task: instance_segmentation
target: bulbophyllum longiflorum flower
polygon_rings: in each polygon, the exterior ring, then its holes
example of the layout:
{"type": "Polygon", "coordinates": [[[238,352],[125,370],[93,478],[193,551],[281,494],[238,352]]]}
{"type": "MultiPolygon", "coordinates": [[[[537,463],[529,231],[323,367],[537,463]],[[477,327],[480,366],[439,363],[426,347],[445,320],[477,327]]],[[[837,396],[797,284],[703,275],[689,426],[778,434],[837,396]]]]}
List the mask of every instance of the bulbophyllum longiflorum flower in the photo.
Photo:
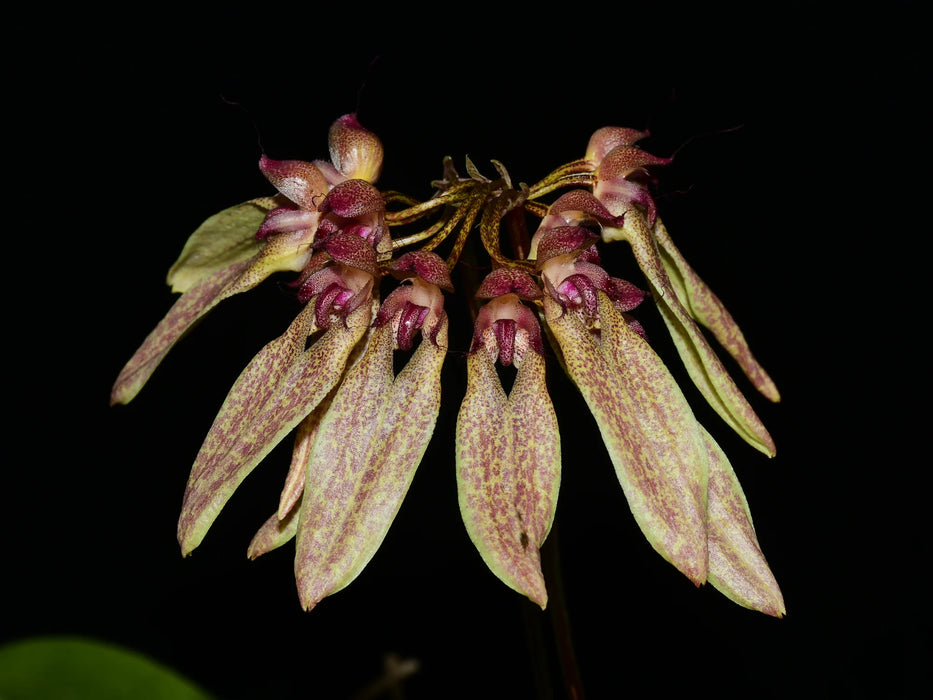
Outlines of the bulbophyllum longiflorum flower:
{"type": "Polygon", "coordinates": [[[456,427],[456,469],[460,511],[468,534],[493,575],[543,608],[548,602],[539,551],[553,524],[561,475],[561,435],[546,380],[548,364],[561,366],[578,388],[596,421],[634,519],[653,548],[698,586],[708,582],[741,606],[781,617],[784,601],[757,540],[746,498],[726,455],[696,419],[683,392],[651,346],[636,316],[653,299],[696,388],[728,425],[757,450],[773,457],[774,442],[700,330],[705,327],[767,399],[779,401],[778,390],[754,358],[733,318],[674,246],[646,185],[649,168],[669,163],[637,147],[647,133],[609,126],[593,134],[582,158],[559,167],[533,186],[514,185],[503,164],[493,161],[497,176],[487,179],[468,159],[464,178],[447,158],[433,195],[425,201],[375,187],[384,159],[380,140],[347,114],[330,127],[330,161],[260,160],[260,168],[277,193],[231,207],[206,220],[191,236],[167,278],[180,297],[121,372],[112,391],[112,403],[130,402],[177,340],[220,301],[254,287],[274,272],[296,272],[290,287],[301,309],[290,328],[260,351],[236,379],[196,457],[183,500],[177,535],[184,555],[196,549],[234,491],[276,444],[294,434],[293,458],[279,502],[248,547],[251,559],[296,540],[295,572],[300,602],[306,610],[353,581],[377,551],[401,505],[434,430],[441,400],[440,371],[450,350],[444,294],[455,292],[450,273],[458,271],[476,308],[471,346],[466,351],[467,386],[456,427]],[[601,264],[601,246],[627,240],[647,288],[612,276],[601,264]],[[457,265],[468,244],[489,256],[489,272],[481,282],[471,282],[475,265],[457,265]],[[506,392],[498,367],[513,368],[514,382],[506,392]],[[394,372],[396,350],[409,356],[401,372],[394,372]]]}

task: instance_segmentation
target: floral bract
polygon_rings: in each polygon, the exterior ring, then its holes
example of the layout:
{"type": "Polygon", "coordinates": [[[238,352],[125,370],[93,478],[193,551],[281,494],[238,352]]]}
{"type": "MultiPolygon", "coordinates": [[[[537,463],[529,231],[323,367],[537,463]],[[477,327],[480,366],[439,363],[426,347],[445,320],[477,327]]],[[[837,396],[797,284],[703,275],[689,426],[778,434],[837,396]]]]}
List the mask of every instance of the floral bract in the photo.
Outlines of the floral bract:
{"type": "Polygon", "coordinates": [[[274,160],[263,155],[259,167],[277,193],[237,205],[212,216],[190,237],[167,280],[181,296],[119,374],[110,402],[129,403],[175,343],[215,305],[279,272],[295,273],[290,286],[300,310],[290,327],[258,353],[233,384],[195,460],[184,497],[177,535],[184,555],[197,548],[235,489],[282,439],[295,435],[292,462],[279,503],[248,546],[251,559],[296,539],[295,571],[300,603],[308,610],[355,579],[378,549],[399,510],[433,433],[441,402],[441,370],[449,349],[445,294],[455,293],[451,277],[467,245],[477,238],[489,260],[488,274],[465,291],[479,304],[466,361],[467,383],[456,427],[456,471],[460,511],[468,534],[488,568],[508,586],[545,608],[548,596],[538,553],[554,522],[561,470],[561,434],[546,382],[548,365],[560,366],[579,389],[597,424],[631,512],[652,548],[698,586],[708,582],[737,604],[778,617],[785,613],[781,592],[759,547],[745,495],[725,454],[695,417],[684,394],[651,346],[634,314],[652,298],[697,389],[724,421],[755,449],[773,457],[774,442],[700,330],[706,328],[769,401],[780,400],[776,387],[755,359],[733,318],[674,246],[645,183],[648,169],[670,163],[637,147],[645,132],[608,126],[593,133],[582,158],[562,166],[534,185],[513,184],[503,164],[493,162],[498,177],[486,179],[468,159],[464,178],[447,158],[433,196],[425,202],[375,187],[383,165],[382,143],[350,113],[332,124],[329,161],[274,160]],[[601,265],[600,247],[617,240],[628,241],[647,287],[614,277],[601,265]],[[514,367],[514,383],[505,391],[498,367],[514,367]],[[394,352],[408,352],[407,364],[396,374],[394,352]],[[527,219],[538,220],[530,236],[527,219]]]}

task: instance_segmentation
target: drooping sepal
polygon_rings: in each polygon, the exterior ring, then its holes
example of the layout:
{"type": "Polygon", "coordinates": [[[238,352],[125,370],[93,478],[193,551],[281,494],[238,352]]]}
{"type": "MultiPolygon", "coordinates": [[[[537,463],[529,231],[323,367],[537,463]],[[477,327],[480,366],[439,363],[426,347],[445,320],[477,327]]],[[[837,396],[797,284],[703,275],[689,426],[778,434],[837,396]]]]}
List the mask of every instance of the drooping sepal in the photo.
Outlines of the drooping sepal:
{"type": "Polygon", "coordinates": [[[709,583],[738,605],[781,618],[786,612],[783,597],[777,582],[761,550],[754,528],[746,497],[728,458],[709,433],[703,430],[709,457],[708,515],[709,523],[709,583]]]}
{"type": "Polygon", "coordinates": [[[208,275],[177,299],[166,315],[150,333],[120,372],[111,391],[110,405],[129,403],[136,396],[177,341],[218,303],[225,298],[225,290],[243,274],[250,264],[249,260],[238,262],[208,275]]]}
{"type": "Polygon", "coordinates": [[[506,397],[495,367],[495,356],[482,347],[469,355],[467,391],[459,412],[456,431],[458,496],[461,514],[469,535],[487,566],[499,579],[543,608],[547,605],[547,593],[541,567],[539,550],[550,530],[555,512],[560,480],[560,436],[555,414],[545,383],[545,365],[543,356],[531,349],[524,353],[510,394],[506,397]]]}
{"type": "Polygon", "coordinates": [[[444,316],[438,326],[433,343],[423,339],[402,372],[394,377],[392,363],[394,329],[391,323],[374,328],[367,348],[357,363],[350,368],[322,422],[308,461],[298,529],[295,573],[301,604],[307,611],[354,580],[377,551],[397,513],[432,434],[440,404],[440,372],[447,349],[447,322],[444,316]]]}
{"type": "Polygon", "coordinates": [[[274,236],[265,241],[258,254],[248,260],[235,262],[202,278],[176,301],[167,314],[147,337],[119,375],[111,392],[111,404],[130,403],[174,345],[201,319],[221,301],[255,287],[276,271],[300,271],[310,259],[313,231],[300,230],[274,236]]]}
{"type": "Polygon", "coordinates": [[[247,555],[249,559],[255,559],[286,544],[295,537],[298,525],[298,506],[281,518],[276,513],[269,517],[253,537],[247,549],[247,555]]]}
{"type": "Polygon", "coordinates": [[[371,318],[371,304],[363,304],[347,316],[345,323],[334,323],[306,350],[306,340],[315,330],[315,304],[309,303],[284,334],[264,347],[241,373],[224,402],[194,463],[185,494],[178,529],[178,539],[185,556],[198,546],[222,508],[235,490],[262,458],[324,399],[342,376],[347,358],[366,330],[371,318]]]}
{"type": "Polygon", "coordinates": [[[712,408],[747,442],[768,456],[774,456],[776,450],[773,439],[712,348],[694,319],[683,305],[662,261],[652,230],[641,214],[625,203],[618,203],[625,212],[622,228],[603,227],[602,234],[604,241],[625,240],[629,242],[640,269],[646,277],[660,313],[666,324],[680,356],[692,380],[712,408]]]}
{"type": "Polygon", "coordinates": [[[667,560],[699,586],[707,580],[707,501],[708,457],[701,429],[673,377],[648,344],[628,324],[605,293],[597,293],[600,332],[591,331],[582,314],[568,311],[548,295],[544,300],[547,323],[563,354],[565,369],[580,390],[597,423],[633,515],[651,545],[667,560]]]}
{"type": "Polygon", "coordinates": [[[709,330],[724,349],[732,356],[748,378],[761,394],[775,403],[780,400],[780,394],[774,382],[753,355],[739,326],[717,296],[705,283],[687,262],[675,245],[662,221],[657,219],[652,229],[658,242],[661,261],[680,300],[690,316],[709,330]]]}

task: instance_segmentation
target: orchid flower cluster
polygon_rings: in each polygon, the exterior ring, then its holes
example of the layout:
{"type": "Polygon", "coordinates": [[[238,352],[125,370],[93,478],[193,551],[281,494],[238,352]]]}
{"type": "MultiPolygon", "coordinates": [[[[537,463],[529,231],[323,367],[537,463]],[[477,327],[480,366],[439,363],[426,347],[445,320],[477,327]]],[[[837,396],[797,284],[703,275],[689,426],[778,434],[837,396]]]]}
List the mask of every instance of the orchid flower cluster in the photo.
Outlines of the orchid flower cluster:
{"type": "Polygon", "coordinates": [[[217,304],[281,272],[297,273],[289,284],[302,308],[285,334],[264,346],[235,381],[196,457],[184,496],[177,534],[184,556],[198,546],[236,488],[278,443],[294,432],[294,454],[276,512],[259,528],[247,551],[251,559],[296,539],[295,575],[301,604],[307,611],[354,580],[372,558],[393,522],[433,433],[440,407],[442,366],[449,351],[445,295],[455,292],[451,276],[469,242],[478,240],[489,259],[488,274],[471,289],[478,307],[466,360],[467,386],[456,425],[456,473],[459,505],[466,531],[490,570],[508,586],[544,608],[548,598],[539,553],[554,520],[561,472],[560,432],[546,382],[546,364],[557,361],[578,389],[595,418],[633,517],[654,549],[698,586],[707,582],[740,605],[778,617],[785,613],[781,592],[759,547],[745,495],[725,454],[697,420],[672,375],[653,350],[632,312],[650,295],[661,314],[692,380],[715,411],[749,444],[771,457],[775,444],[700,329],[705,327],[767,399],[780,400],[775,386],[754,358],[728,311],[681,256],[661,220],[647,186],[649,168],[669,163],[637,147],[646,132],[608,126],[592,134],[583,157],[558,168],[535,185],[513,184],[504,165],[493,160],[498,177],[486,179],[467,158],[464,178],[448,158],[427,202],[375,187],[384,160],[381,142],[350,113],[333,122],[329,134],[330,161],[274,160],[263,155],[258,167],[278,193],[233,206],[207,219],[190,237],[166,281],[180,297],[119,374],[110,402],[130,402],[176,342],[217,304]],[[647,291],[609,274],[600,263],[600,246],[626,240],[647,283],[647,291]],[[513,367],[514,380],[508,392],[502,387],[501,367],[513,367]],[[408,353],[407,365],[396,375],[393,364],[395,351],[408,353]]]}

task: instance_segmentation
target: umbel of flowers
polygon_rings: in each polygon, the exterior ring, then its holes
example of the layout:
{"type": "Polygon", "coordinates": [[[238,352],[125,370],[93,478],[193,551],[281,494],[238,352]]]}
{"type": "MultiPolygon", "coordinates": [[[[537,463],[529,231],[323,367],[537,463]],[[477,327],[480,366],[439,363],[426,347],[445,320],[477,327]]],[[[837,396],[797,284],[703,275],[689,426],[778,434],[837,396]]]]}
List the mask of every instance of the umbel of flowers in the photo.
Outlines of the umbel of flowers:
{"type": "Polygon", "coordinates": [[[489,569],[507,585],[544,608],[548,597],[538,554],[554,520],[561,473],[561,434],[546,384],[546,364],[558,363],[578,388],[594,417],[634,518],[653,549],[697,585],[708,583],[742,606],[780,617],[786,612],[781,593],[758,544],[746,498],[725,454],[694,416],[681,390],[631,314],[648,297],[654,300],[693,382],[712,407],[746,442],[770,457],[776,452],[772,439],[699,328],[705,327],[767,399],[779,401],[777,389],[752,355],[736,322],[675,248],[645,184],[648,168],[669,163],[637,147],[645,132],[609,126],[592,134],[582,158],[559,167],[533,186],[513,184],[504,166],[494,161],[497,177],[488,180],[467,160],[467,177],[461,177],[448,158],[427,202],[375,187],[383,161],[382,143],[350,113],[331,125],[329,161],[260,160],[259,167],[277,193],[231,207],[207,219],[190,237],[166,281],[180,297],[120,373],[112,392],[111,403],[130,402],[178,339],[218,303],[257,285],[273,273],[289,272],[300,309],[291,327],[261,350],[236,379],[195,459],[184,497],[177,535],[184,555],[192,553],[241,482],[281,440],[293,434],[293,458],[277,508],[248,545],[251,559],[296,539],[295,573],[301,605],[308,610],[355,579],[376,552],[396,516],[433,432],[441,401],[440,372],[449,348],[445,294],[454,293],[451,275],[468,243],[477,242],[489,259],[488,276],[467,290],[480,304],[466,361],[467,383],[456,426],[456,471],[460,509],[467,532],[489,569]],[[600,262],[600,246],[619,240],[628,242],[648,289],[610,275],[600,262]],[[496,364],[515,367],[513,387],[504,391],[496,364]],[[402,372],[392,370],[395,350],[411,354],[402,372]]]}

